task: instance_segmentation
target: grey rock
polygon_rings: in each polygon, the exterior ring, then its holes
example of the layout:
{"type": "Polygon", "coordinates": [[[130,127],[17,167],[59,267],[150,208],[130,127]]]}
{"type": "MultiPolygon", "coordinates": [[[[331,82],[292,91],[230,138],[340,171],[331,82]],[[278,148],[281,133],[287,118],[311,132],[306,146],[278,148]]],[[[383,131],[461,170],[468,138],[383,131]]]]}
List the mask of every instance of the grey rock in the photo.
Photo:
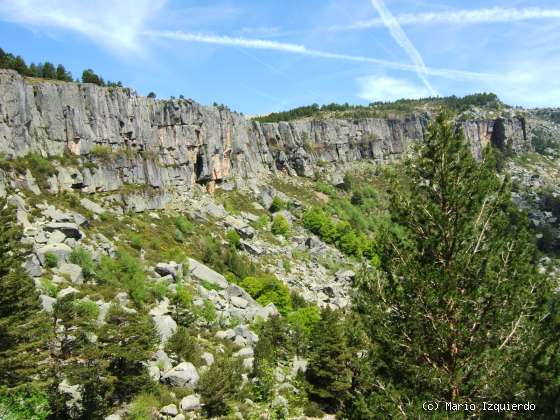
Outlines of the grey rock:
{"type": "Polygon", "coordinates": [[[164,343],[175,333],[177,329],[177,325],[171,316],[167,315],[157,315],[152,317],[153,321],[160,336],[161,342],[164,343]]]}
{"type": "Polygon", "coordinates": [[[189,271],[191,276],[195,279],[201,281],[206,281],[219,287],[223,289],[228,288],[228,283],[225,277],[208,267],[201,263],[189,257],[189,271]]]}
{"type": "Polygon", "coordinates": [[[249,304],[250,303],[246,300],[242,298],[236,296],[232,296],[230,299],[231,303],[236,307],[244,309],[245,307],[246,309],[249,304]]]}
{"type": "Polygon", "coordinates": [[[195,367],[191,363],[187,362],[183,362],[163,374],[161,380],[171,386],[194,388],[197,384],[199,379],[198,373],[195,367]]]}
{"type": "Polygon", "coordinates": [[[252,371],[253,370],[254,362],[254,358],[252,357],[248,357],[250,358],[244,358],[242,362],[242,366],[244,369],[252,371]]]}
{"type": "Polygon", "coordinates": [[[48,313],[52,313],[53,311],[53,305],[55,304],[56,300],[56,299],[52,297],[47,295],[41,294],[39,297],[41,305],[44,311],[48,313]]]}
{"type": "Polygon", "coordinates": [[[245,347],[243,348],[235,353],[234,352],[234,356],[242,358],[249,358],[254,356],[254,352],[252,348],[250,347],[245,347]]]}
{"type": "Polygon", "coordinates": [[[70,294],[79,292],[78,290],[70,286],[59,291],[57,295],[57,299],[60,299],[70,294]]]}
{"type": "Polygon", "coordinates": [[[105,209],[103,207],[96,203],[86,198],[81,198],[80,203],[84,208],[93,213],[99,215],[105,213],[105,209]]]}
{"type": "Polygon", "coordinates": [[[207,352],[203,352],[201,356],[201,358],[204,362],[206,366],[211,366],[214,362],[214,357],[211,353],[207,352]]]}
{"type": "Polygon", "coordinates": [[[56,255],[59,261],[59,263],[67,261],[72,251],[68,245],[64,244],[49,244],[42,247],[37,251],[37,255],[40,261],[43,266],[45,265],[45,254],[52,253],[56,255]]]}
{"type": "Polygon", "coordinates": [[[201,408],[200,397],[196,395],[188,395],[181,400],[180,404],[180,408],[184,411],[188,412],[197,410],[201,408]]]}
{"type": "Polygon", "coordinates": [[[258,339],[258,336],[248,328],[248,326],[244,324],[240,324],[234,328],[235,335],[241,337],[246,340],[246,341],[249,345],[253,346],[257,343],[258,339]]]}
{"type": "Polygon", "coordinates": [[[166,415],[174,417],[178,414],[178,410],[176,405],[174,404],[170,404],[166,406],[165,406],[160,409],[160,413],[164,415],[166,415]]]}
{"type": "Polygon", "coordinates": [[[70,280],[73,284],[82,284],[84,279],[82,269],[81,267],[75,264],[63,263],[58,269],[58,273],[62,275],[68,276],[70,280]]]}
{"type": "Polygon", "coordinates": [[[260,247],[250,242],[241,239],[240,244],[241,248],[250,254],[256,256],[260,256],[264,254],[264,250],[260,247]]]}
{"type": "Polygon", "coordinates": [[[27,257],[25,262],[24,267],[29,276],[34,277],[38,277],[42,275],[43,271],[39,260],[35,254],[32,254],[27,257]]]}
{"type": "Polygon", "coordinates": [[[79,228],[77,224],[73,223],[55,222],[54,223],[50,223],[44,226],[45,231],[50,232],[59,231],[63,233],[67,238],[71,238],[79,240],[83,237],[83,235],[79,228]]]}
{"type": "Polygon", "coordinates": [[[48,241],[47,239],[47,244],[55,244],[64,243],[66,236],[63,232],[56,230],[49,234],[48,241]]]}
{"type": "Polygon", "coordinates": [[[236,334],[234,330],[230,329],[223,331],[219,331],[214,335],[218,338],[221,339],[232,340],[235,338],[236,334]]]}
{"type": "Polygon", "coordinates": [[[173,279],[177,279],[178,276],[182,276],[183,269],[182,264],[178,264],[174,262],[168,263],[157,263],[155,267],[155,271],[162,276],[170,275],[173,279]]]}
{"type": "Polygon", "coordinates": [[[148,371],[150,378],[155,381],[159,381],[161,374],[160,368],[154,365],[150,365],[152,366],[149,366],[148,371]]]}

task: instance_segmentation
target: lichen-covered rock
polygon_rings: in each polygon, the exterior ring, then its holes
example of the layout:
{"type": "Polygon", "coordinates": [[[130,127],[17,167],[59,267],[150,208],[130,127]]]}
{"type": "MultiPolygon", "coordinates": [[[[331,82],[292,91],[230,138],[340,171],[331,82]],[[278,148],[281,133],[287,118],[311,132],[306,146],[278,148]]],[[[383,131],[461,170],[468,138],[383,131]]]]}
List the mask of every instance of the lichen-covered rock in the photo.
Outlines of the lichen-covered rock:
{"type": "Polygon", "coordinates": [[[168,384],[171,386],[193,388],[197,385],[199,378],[198,373],[194,365],[188,362],[183,362],[165,373],[161,378],[163,382],[168,384]]]}

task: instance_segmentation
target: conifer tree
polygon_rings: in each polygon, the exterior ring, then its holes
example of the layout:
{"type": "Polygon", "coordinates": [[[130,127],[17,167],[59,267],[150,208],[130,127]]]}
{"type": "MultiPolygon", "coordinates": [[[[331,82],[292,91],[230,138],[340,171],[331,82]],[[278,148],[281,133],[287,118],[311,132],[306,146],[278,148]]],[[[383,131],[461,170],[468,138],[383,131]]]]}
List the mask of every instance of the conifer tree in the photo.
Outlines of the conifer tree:
{"type": "Polygon", "coordinates": [[[6,199],[0,199],[0,372],[0,386],[15,387],[29,382],[29,377],[37,373],[40,368],[37,363],[45,355],[46,345],[46,324],[32,279],[28,275],[22,267],[25,250],[20,243],[22,232],[21,226],[17,224],[14,209],[7,205],[6,199]]]}
{"type": "Polygon", "coordinates": [[[462,134],[443,113],[429,128],[426,139],[416,156],[399,167],[402,178],[393,177],[391,211],[395,225],[379,271],[362,273],[356,303],[371,341],[370,355],[371,389],[364,392],[371,406],[388,415],[422,414],[421,401],[435,400],[474,403],[485,401],[518,401],[516,395],[522,395],[524,363],[532,349],[539,319],[543,317],[543,297],[550,289],[546,279],[537,273],[534,247],[526,229],[526,218],[515,209],[510,199],[507,180],[496,177],[490,151],[485,152],[481,161],[475,160],[462,134]]]}
{"type": "Polygon", "coordinates": [[[352,372],[350,368],[351,355],[347,344],[340,313],[327,308],[321,312],[321,318],[315,327],[311,347],[311,354],[306,374],[309,385],[309,393],[312,398],[324,404],[327,411],[338,412],[342,409],[352,384],[352,372]]]}

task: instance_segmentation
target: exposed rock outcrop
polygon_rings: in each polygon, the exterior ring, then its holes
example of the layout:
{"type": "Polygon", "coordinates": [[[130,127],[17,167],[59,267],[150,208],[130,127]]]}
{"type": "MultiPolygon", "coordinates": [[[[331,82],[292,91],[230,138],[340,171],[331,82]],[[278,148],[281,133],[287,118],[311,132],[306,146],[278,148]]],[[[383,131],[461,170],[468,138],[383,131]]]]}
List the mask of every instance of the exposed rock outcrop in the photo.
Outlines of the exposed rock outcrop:
{"type": "MultiPolygon", "coordinates": [[[[129,89],[100,87],[92,84],[66,83],[47,81],[29,83],[14,71],[0,69],[0,151],[8,156],[21,156],[33,151],[46,156],[75,155],[73,163],[57,168],[57,175],[48,180],[51,190],[78,189],[89,193],[120,190],[126,185],[135,184],[144,186],[144,191],[122,195],[126,210],[141,211],[160,208],[170,201],[169,191],[180,193],[190,190],[194,183],[206,184],[210,191],[219,183],[233,177],[240,180],[278,171],[304,176],[311,175],[318,161],[342,163],[366,159],[382,162],[398,159],[412,142],[422,140],[430,117],[426,114],[412,114],[402,118],[326,119],[261,124],[223,108],[202,106],[190,100],[157,100],[139,96],[129,89]]],[[[490,142],[516,151],[532,148],[525,119],[513,117],[491,120],[483,119],[471,120],[461,123],[475,155],[479,156],[483,147],[490,142]]]]}

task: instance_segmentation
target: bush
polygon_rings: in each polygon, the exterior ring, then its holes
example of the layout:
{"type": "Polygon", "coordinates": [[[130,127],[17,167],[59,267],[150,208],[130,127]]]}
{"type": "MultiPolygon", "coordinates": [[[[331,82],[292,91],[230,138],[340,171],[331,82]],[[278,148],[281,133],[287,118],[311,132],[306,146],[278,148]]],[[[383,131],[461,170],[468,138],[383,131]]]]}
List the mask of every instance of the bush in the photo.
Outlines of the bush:
{"type": "Polygon", "coordinates": [[[69,258],[72,263],[79,265],[82,269],[83,275],[86,280],[91,279],[94,275],[94,263],[90,253],[84,248],[80,246],[76,246],[72,251],[69,258]]]}
{"type": "Polygon", "coordinates": [[[290,227],[289,223],[284,216],[280,215],[278,215],[274,217],[273,222],[271,228],[271,232],[275,235],[281,235],[285,236],[289,233],[290,229],[290,227]]]}
{"type": "Polygon", "coordinates": [[[106,256],[102,257],[100,264],[99,263],[98,277],[102,283],[125,288],[136,305],[139,306],[148,298],[148,291],[146,285],[146,276],[139,261],[123,250],[119,250],[115,259],[106,256]]]}
{"type": "Polygon", "coordinates": [[[240,282],[240,286],[244,288],[247,292],[263,306],[272,302],[282,314],[287,314],[291,308],[291,303],[290,292],[287,286],[282,282],[271,275],[264,277],[246,277],[240,282]]]}
{"type": "Polygon", "coordinates": [[[52,297],[56,297],[58,293],[58,286],[51,281],[51,280],[45,278],[41,278],[41,288],[48,296],[52,297]]]}
{"type": "Polygon", "coordinates": [[[23,389],[13,390],[0,389],[0,419],[13,420],[42,420],[47,419],[51,412],[47,395],[39,390],[28,387],[23,389]]]}
{"type": "Polygon", "coordinates": [[[157,414],[159,406],[160,405],[158,399],[154,395],[150,394],[142,393],[135,398],[130,405],[128,417],[131,420],[147,420],[153,418],[154,414],[157,414]]]}
{"type": "Polygon", "coordinates": [[[100,312],[98,305],[94,302],[86,299],[86,300],[77,301],[75,304],[75,308],[77,316],[81,319],[87,321],[92,321],[96,320],[99,316],[100,312]]]}
{"type": "Polygon", "coordinates": [[[241,244],[241,238],[239,234],[233,229],[232,229],[227,232],[226,237],[227,240],[231,248],[235,249],[239,249],[241,244]]]}
{"type": "Polygon", "coordinates": [[[204,300],[204,302],[202,312],[202,316],[207,323],[211,324],[215,322],[217,318],[216,310],[214,304],[209,300],[204,300]]]}
{"type": "Polygon", "coordinates": [[[111,147],[106,145],[94,145],[90,150],[90,154],[92,157],[105,158],[111,157],[113,153],[113,151],[111,147]]]}
{"type": "Polygon", "coordinates": [[[175,225],[184,235],[191,233],[193,230],[193,226],[191,222],[184,216],[179,216],[175,218],[175,225]]]}
{"type": "Polygon", "coordinates": [[[271,204],[269,208],[269,211],[273,213],[281,210],[286,208],[286,203],[283,201],[277,196],[276,195],[273,199],[271,204]]]}
{"type": "Polygon", "coordinates": [[[44,256],[47,267],[52,268],[57,267],[58,265],[59,260],[57,255],[51,252],[47,252],[44,256]]]}
{"type": "Polygon", "coordinates": [[[241,359],[225,354],[220,354],[206,372],[203,373],[198,384],[198,391],[201,397],[206,417],[214,417],[226,415],[229,411],[228,402],[234,398],[238,392],[242,381],[241,373],[242,369],[241,363],[241,359]]]}
{"type": "Polygon", "coordinates": [[[181,360],[192,363],[195,365],[199,365],[201,361],[200,358],[200,349],[197,343],[196,337],[192,334],[191,334],[187,328],[179,326],[176,332],[169,339],[166,344],[165,349],[167,353],[175,353],[181,360]]]}

